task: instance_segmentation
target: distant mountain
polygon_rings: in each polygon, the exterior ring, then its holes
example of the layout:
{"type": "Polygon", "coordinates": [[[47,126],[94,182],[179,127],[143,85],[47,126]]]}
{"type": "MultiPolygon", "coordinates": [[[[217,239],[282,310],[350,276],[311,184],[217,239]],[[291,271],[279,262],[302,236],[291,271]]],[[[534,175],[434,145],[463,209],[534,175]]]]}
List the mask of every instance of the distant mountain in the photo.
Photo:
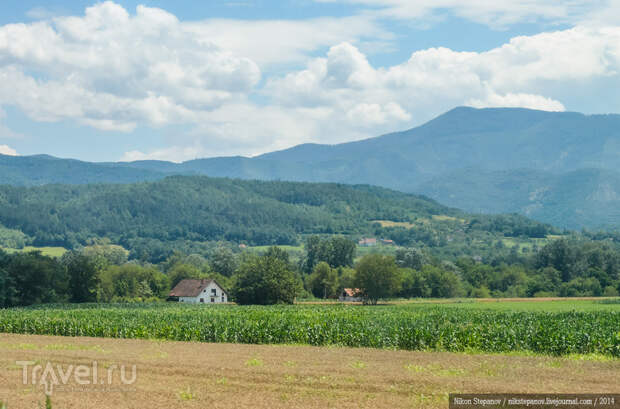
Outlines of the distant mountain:
{"type": "Polygon", "coordinates": [[[0,157],[0,171],[9,168],[10,172],[0,174],[0,183],[31,185],[50,182],[85,183],[96,181],[119,182],[154,179],[171,174],[196,174],[251,179],[372,184],[408,192],[422,193],[443,203],[469,211],[490,212],[518,212],[561,227],[613,228],[620,227],[620,219],[614,209],[620,207],[620,115],[586,115],[568,112],[550,112],[512,108],[479,109],[460,107],[452,110],[416,128],[360,141],[335,145],[306,144],[252,158],[228,157],[193,160],[179,164],[157,161],[110,164],[81,164],[80,176],[66,170],[68,166],[78,166],[59,161],[55,166],[48,157],[46,170],[22,172],[20,161],[30,158],[13,158],[13,166],[5,165],[4,157],[0,157]]]}
{"type": "Polygon", "coordinates": [[[601,229],[615,229],[620,227],[620,172],[589,168],[558,174],[543,171],[522,169],[501,171],[491,171],[471,168],[454,171],[437,177],[419,187],[420,191],[446,205],[457,206],[469,212],[486,213],[514,212],[558,226],[573,228],[585,227],[596,230],[601,229]]]}
{"type": "Polygon", "coordinates": [[[127,183],[159,179],[164,176],[159,172],[127,166],[121,163],[93,163],[70,159],[61,159],[46,155],[24,156],[12,156],[0,155],[0,184],[23,186],[32,186],[56,183],[83,184],[94,183],[127,183]]]}

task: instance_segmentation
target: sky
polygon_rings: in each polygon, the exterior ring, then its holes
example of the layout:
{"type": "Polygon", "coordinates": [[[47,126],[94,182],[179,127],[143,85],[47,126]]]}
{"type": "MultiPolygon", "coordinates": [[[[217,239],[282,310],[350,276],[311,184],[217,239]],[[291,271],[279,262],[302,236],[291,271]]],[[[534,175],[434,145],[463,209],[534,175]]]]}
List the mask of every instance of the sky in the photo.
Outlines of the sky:
{"type": "Polygon", "coordinates": [[[0,154],[17,155],[43,154],[92,161],[168,160],[177,162],[204,157],[243,155],[252,156],[305,143],[342,143],[415,127],[457,106],[490,107],[520,107],[553,111],[575,111],[590,114],[620,113],[620,0],[268,0],[154,1],[4,0],[0,9],[0,154]]]}

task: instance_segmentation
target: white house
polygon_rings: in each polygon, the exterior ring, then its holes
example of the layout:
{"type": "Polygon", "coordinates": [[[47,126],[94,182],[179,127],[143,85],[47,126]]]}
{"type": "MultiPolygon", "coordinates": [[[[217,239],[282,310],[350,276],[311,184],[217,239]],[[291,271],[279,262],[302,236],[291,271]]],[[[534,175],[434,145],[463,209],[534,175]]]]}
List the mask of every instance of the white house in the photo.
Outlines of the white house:
{"type": "Polygon", "coordinates": [[[184,279],[177,284],[170,292],[169,296],[181,302],[188,303],[224,303],[228,302],[228,294],[214,279],[184,279]]]}

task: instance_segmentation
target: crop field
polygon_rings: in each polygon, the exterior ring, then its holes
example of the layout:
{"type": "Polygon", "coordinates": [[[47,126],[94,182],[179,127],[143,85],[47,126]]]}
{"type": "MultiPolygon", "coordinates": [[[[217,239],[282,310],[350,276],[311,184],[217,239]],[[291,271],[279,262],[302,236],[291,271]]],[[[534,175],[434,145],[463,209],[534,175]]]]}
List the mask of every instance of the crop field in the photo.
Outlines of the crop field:
{"type": "Polygon", "coordinates": [[[337,305],[251,306],[213,306],[166,304],[84,305],[66,305],[0,310],[0,332],[10,333],[115,338],[129,338],[228,343],[261,344],[300,344],[316,346],[336,346],[412,350],[430,350],[464,352],[491,352],[498,353],[520,351],[560,356],[574,354],[595,354],[612,357],[620,357],[620,304],[616,302],[586,301],[520,303],[512,309],[510,303],[454,303],[450,304],[410,303],[371,307],[356,305],[337,305]]]}
{"type": "Polygon", "coordinates": [[[99,379],[105,380],[107,368],[136,365],[136,382],[123,387],[116,372],[108,391],[100,391],[100,385],[77,384],[74,376],[70,376],[66,384],[59,378],[51,397],[53,409],[152,408],[353,408],[448,408],[448,393],[510,392],[515,393],[586,393],[617,390],[620,360],[604,357],[592,359],[516,354],[480,354],[302,346],[222,344],[144,340],[107,339],[83,337],[77,338],[30,335],[0,334],[0,400],[10,409],[46,407],[43,388],[39,383],[24,385],[19,361],[33,361],[44,367],[50,362],[66,371],[72,365],[98,363],[99,379]]]}

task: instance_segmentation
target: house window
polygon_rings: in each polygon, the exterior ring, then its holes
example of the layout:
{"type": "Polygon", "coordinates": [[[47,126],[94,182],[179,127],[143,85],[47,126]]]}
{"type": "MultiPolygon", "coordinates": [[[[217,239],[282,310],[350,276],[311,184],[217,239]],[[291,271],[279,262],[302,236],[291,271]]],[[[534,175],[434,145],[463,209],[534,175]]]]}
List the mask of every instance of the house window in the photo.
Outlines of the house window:
{"type": "Polygon", "coordinates": [[[204,303],[204,298],[200,298],[200,302],[203,303],[204,303]]]}
{"type": "Polygon", "coordinates": [[[211,292],[213,296],[216,296],[217,295],[217,291],[214,287],[212,290],[211,288],[211,292]]]}
{"type": "Polygon", "coordinates": [[[225,298],[223,294],[221,297],[221,302],[225,302],[225,298]]]}
{"type": "Polygon", "coordinates": [[[211,297],[211,303],[214,303],[215,301],[215,297],[211,297]]]}

